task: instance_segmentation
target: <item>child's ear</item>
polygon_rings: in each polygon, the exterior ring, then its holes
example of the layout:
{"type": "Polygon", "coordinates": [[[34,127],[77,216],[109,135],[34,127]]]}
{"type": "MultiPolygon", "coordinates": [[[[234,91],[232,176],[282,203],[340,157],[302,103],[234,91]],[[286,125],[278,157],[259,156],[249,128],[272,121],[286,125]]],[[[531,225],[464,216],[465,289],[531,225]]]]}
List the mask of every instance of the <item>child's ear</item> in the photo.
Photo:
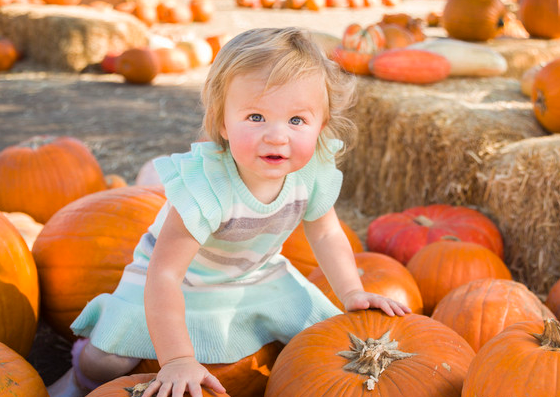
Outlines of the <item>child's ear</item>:
{"type": "Polygon", "coordinates": [[[227,131],[224,125],[223,124],[220,130],[220,134],[223,139],[227,141],[228,139],[227,131]]]}

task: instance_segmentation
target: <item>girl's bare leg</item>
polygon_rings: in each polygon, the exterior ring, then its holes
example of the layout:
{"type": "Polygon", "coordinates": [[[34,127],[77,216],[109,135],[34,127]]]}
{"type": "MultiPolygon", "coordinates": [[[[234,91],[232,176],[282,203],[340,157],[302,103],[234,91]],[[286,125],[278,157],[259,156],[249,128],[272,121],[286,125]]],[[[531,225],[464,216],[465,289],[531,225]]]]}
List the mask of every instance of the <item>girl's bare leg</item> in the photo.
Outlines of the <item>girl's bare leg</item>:
{"type": "Polygon", "coordinates": [[[142,360],[137,358],[119,356],[107,353],[95,347],[87,340],[79,340],[75,344],[72,350],[72,367],[59,379],[48,388],[49,397],[84,397],[92,390],[98,386],[111,380],[128,373],[142,360]]]}

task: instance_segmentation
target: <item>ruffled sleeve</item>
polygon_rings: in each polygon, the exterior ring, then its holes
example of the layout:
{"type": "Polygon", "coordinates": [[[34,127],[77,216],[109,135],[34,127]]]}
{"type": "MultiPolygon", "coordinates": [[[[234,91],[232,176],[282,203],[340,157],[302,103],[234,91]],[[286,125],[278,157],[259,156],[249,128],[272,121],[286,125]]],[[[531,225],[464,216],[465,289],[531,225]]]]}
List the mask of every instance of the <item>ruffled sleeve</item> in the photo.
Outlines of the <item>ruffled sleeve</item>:
{"type": "Polygon", "coordinates": [[[231,205],[232,197],[231,185],[223,162],[221,148],[213,142],[193,143],[190,152],[157,158],[153,161],[155,168],[164,186],[167,199],[172,206],[178,211],[186,227],[196,240],[201,244],[205,242],[211,233],[217,230],[222,220],[223,209],[231,205]]]}
{"type": "Polygon", "coordinates": [[[336,201],[339,195],[342,183],[342,172],[336,168],[334,154],[344,147],[342,141],[335,139],[327,141],[327,152],[321,159],[316,153],[312,158],[308,164],[301,170],[301,175],[308,190],[308,203],[306,212],[303,219],[307,221],[312,221],[319,218],[329,211],[336,201]]]}

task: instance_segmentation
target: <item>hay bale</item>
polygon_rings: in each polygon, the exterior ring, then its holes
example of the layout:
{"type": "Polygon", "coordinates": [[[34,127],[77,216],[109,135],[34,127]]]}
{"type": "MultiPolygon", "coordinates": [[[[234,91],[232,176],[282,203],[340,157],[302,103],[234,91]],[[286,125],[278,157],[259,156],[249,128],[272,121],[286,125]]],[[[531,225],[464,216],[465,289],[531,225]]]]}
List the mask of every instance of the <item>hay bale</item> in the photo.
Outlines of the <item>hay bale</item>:
{"type": "Polygon", "coordinates": [[[514,278],[522,282],[544,299],[553,283],[560,278],[560,135],[550,136],[526,139],[506,145],[485,160],[477,176],[478,187],[477,204],[483,206],[492,213],[504,237],[505,251],[506,255],[505,260],[512,272],[514,278]]]}
{"type": "Polygon", "coordinates": [[[489,41],[486,45],[500,53],[506,60],[508,64],[508,69],[502,77],[511,77],[519,79],[526,70],[533,66],[542,62],[547,62],[560,57],[560,39],[551,40],[539,39],[509,38],[503,37],[489,41]]]}
{"type": "Polygon", "coordinates": [[[341,166],[345,175],[341,198],[352,200],[359,211],[367,215],[379,215],[387,212],[398,211],[411,206],[439,202],[462,204],[471,202],[476,175],[485,159],[507,144],[529,137],[542,136],[545,132],[535,119],[530,101],[522,94],[517,80],[499,77],[489,78],[453,78],[428,86],[385,82],[371,78],[358,78],[358,102],[348,115],[358,123],[359,135],[357,147],[341,166]]]}
{"type": "Polygon", "coordinates": [[[112,10],[101,11],[85,6],[31,5],[25,4],[10,4],[0,8],[0,35],[10,38],[18,49],[31,59],[52,69],[71,71],[81,71],[89,65],[99,63],[108,51],[121,51],[136,46],[143,46],[147,44],[147,29],[145,25],[132,15],[112,10]]]}

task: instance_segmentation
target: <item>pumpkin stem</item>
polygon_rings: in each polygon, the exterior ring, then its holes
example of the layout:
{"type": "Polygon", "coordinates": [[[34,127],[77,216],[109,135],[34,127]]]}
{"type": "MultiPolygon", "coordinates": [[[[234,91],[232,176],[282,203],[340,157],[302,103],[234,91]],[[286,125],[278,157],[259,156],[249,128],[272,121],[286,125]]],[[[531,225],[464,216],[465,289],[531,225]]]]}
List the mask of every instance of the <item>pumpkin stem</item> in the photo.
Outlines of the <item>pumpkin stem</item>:
{"type": "Polygon", "coordinates": [[[440,237],[440,240],[449,241],[453,241],[458,242],[462,241],[459,237],[452,235],[445,235],[440,237]]]}
{"type": "Polygon", "coordinates": [[[378,339],[368,338],[364,341],[351,333],[348,334],[352,344],[349,351],[341,351],[336,354],[351,361],[343,366],[343,370],[369,376],[365,383],[368,390],[373,390],[379,379],[380,374],[394,361],[410,357],[416,354],[403,352],[398,350],[398,342],[389,338],[389,330],[378,339]]]}
{"type": "Polygon", "coordinates": [[[540,342],[542,347],[548,350],[560,350],[560,323],[556,319],[550,318],[544,319],[544,329],[542,334],[533,334],[540,342]]]}
{"type": "Polygon", "coordinates": [[[434,223],[432,220],[427,217],[423,215],[419,215],[413,219],[414,222],[422,226],[431,227],[434,223]]]}
{"type": "Polygon", "coordinates": [[[543,115],[545,114],[547,110],[546,99],[542,91],[538,89],[537,88],[536,99],[534,104],[537,109],[538,107],[539,112],[543,115]]]}
{"type": "Polygon", "coordinates": [[[155,379],[155,378],[145,383],[139,383],[132,387],[125,387],[124,390],[128,392],[130,396],[131,397],[142,397],[145,391],[148,387],[155,379]]]}

